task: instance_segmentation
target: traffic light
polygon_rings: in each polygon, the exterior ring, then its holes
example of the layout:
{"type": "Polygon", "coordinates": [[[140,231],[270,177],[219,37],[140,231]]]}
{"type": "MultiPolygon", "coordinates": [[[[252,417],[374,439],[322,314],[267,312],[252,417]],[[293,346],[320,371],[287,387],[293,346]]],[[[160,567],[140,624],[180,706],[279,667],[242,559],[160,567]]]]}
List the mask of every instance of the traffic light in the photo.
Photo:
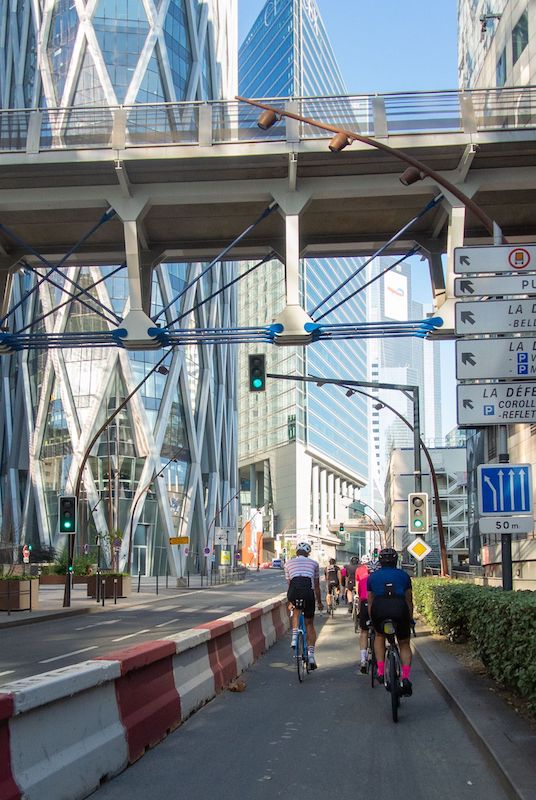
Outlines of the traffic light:
{"type": "Polygon", "coordinates": [[[428,507],[428,494],[424,492],[408,494],[408,529],[410,533],[421,534],[427,533],[429,528],[428,507]]]}
{"type": "Polygon", "coordinates": [[[374,548],[373,551],[373,560],[377,560],[378,558],[378,548],[374,548]]]}
{"type": "Polygon", "coordinates": [[[341,522],[339,525],[339,531],[340,533],[344,533],[345,529],[344,523],[341,522]]]}
{"type": "Polygon", "coordinates": [[[59,532],[62,533],[72,534],[76,532],[76,496],[59,496],[59,532]]]}
{"type": "Polygon", "coordinates": [[[265,354],[251,354],[248,356],[249,370],[249,392],[256,392],[265,391],[266,387],[266,358],[265,354]]]}

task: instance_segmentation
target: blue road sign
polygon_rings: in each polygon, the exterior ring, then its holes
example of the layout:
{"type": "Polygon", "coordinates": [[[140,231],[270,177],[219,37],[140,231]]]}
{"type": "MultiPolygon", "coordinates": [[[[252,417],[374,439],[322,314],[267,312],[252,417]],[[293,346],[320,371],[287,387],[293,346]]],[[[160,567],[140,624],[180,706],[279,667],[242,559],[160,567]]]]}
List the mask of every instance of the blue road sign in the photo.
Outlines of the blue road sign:
{"type": "Polygon", "coordinates": [[[493,515],[533,514],[531,464],[489,464],[478,466],[478,494],[479,512],[480,516],[493,515]]]}

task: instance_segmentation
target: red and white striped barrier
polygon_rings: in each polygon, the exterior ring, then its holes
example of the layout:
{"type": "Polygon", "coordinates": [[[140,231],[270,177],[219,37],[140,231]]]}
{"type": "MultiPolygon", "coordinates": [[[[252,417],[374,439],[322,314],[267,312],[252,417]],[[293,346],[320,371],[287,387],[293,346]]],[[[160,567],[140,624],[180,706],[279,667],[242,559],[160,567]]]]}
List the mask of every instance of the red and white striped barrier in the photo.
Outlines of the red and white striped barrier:
{"type": "Polygon", "coordinates": [[[289,622],[285,596],[279,596],[242,611],[161,640],[137,645],[79,664],[6,684],[0,688],[0,800],[81,800],[95,790],[102,781],[120,772],[160,741],[197,709],[221,691],[287,631],[289,622]]]}

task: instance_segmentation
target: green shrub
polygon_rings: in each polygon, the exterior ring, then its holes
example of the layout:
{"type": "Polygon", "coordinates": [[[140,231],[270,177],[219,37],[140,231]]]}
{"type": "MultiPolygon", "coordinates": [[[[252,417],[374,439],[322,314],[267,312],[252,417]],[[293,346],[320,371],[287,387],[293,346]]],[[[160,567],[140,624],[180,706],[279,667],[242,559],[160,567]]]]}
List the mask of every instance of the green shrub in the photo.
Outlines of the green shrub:
{"type": "Polygon", "coordinates": [[[38,575],[34,575],[26,574],[28,575],[18,574],[1,574],[0,579],[2,581],[17,581],[34,580],[38,579],[38,575]]]}
{"type": "Polygon", "coordinates": [[[536,593],[531,591],[505,592],[501,589],[485,587],[443,578],[421,578],[412,580],[416,610],[427,620],[435,632],[448,636],[453,641],[468,641],[474,652],[481,660],[492,678],[528,698],[531,709],[536,711],[536,593]]]}
{"type": "MultiPolygon", "coordinates": [[[[76,555],[73,560],[73,574],[79,576],[84,576],[88,574],[88,569],[94,565],[94,558],[88,555],[76,555]]],[[[60,554],[58,560],[52,567],[52,574],[65,575],[67,571],[68,559],[68,553],[65,548],[60,554]]]]}

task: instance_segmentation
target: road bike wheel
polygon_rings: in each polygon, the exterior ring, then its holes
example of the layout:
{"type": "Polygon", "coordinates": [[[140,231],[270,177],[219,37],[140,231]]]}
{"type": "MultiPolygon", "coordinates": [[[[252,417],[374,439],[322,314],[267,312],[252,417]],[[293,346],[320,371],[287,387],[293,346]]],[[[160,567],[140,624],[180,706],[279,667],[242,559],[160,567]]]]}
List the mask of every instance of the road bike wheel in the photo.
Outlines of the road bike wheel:
{"type": "Polygon", "coordinates": [[[389,689],[391,697],[391,702],[392,718],[395,723],[398,721],[398,711],[400,703],[400,684],[399,675],[398,660],[392,648],[389,653],[389,660],[388,664],[389,674],[389,689]]]}
{"type": "Polygon", "coordinates": [[[370,672],[371,680],[371,687],[374,688],[376,677],[377,679],[377,662],[374,649],[374,630],[369,633],[368,645],[369,655],[368,663],[368,667],[370,672]]]}
{"type": "Polygon", "coordinates": [[[296,663],[299,681],[302,682],[305,676],[306,668],[303,656],[304,650],[304,638],[303,631],[298,630],[295,653],[296,663]]]}

